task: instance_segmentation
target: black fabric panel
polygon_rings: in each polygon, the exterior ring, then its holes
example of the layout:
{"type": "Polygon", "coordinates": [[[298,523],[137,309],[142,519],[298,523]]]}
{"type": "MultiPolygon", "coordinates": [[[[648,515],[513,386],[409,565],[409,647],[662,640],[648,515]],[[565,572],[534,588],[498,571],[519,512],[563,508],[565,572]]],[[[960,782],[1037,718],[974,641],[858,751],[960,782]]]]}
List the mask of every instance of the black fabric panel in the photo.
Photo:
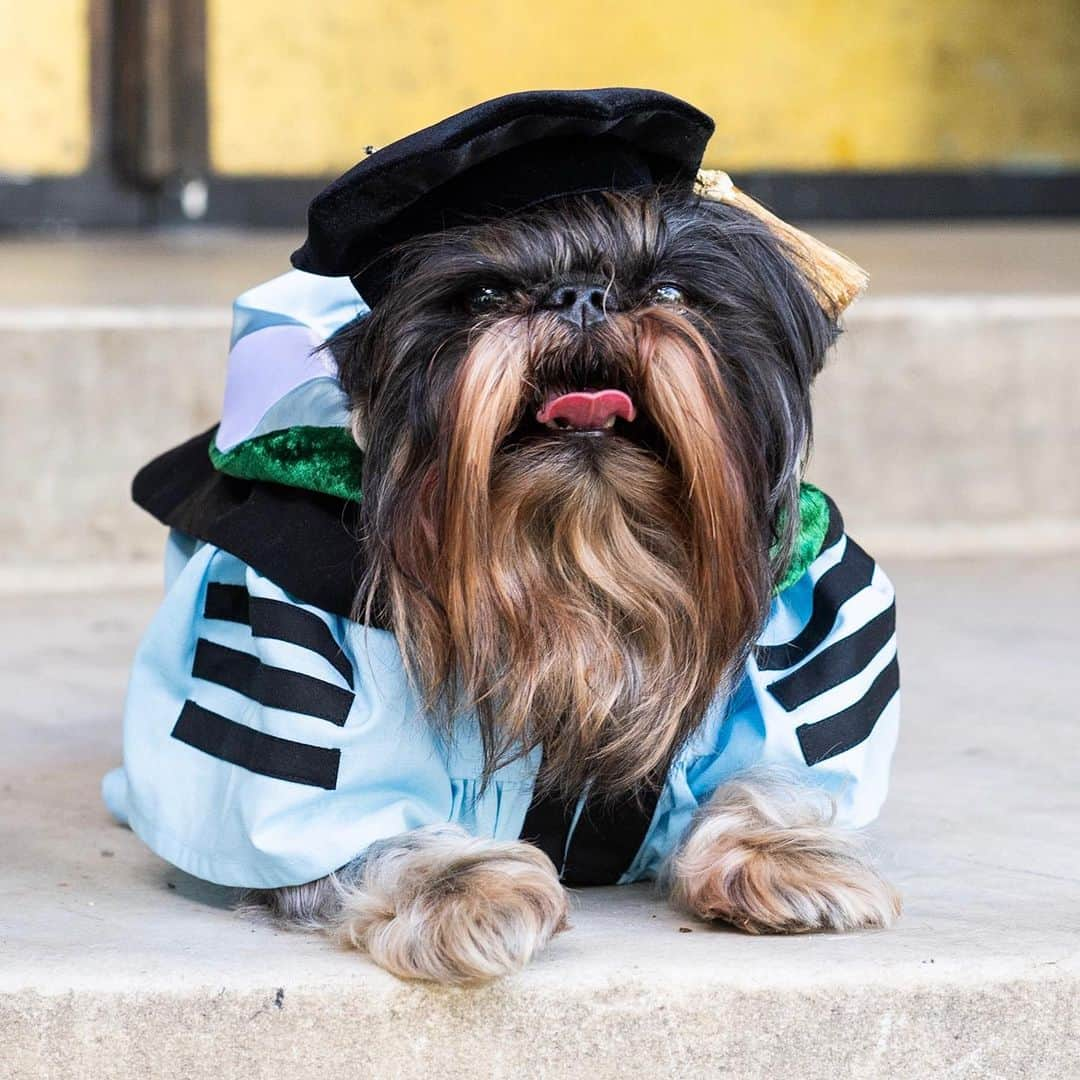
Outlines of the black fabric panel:
{"type": "Polygon", "coordinates": [[[799,726],[796,731],[805,760],[811,766],[842,753],[856,746],[869,736],[885,708],[899,689],[899,659],[895,657],[875,679],[862,699],[844,710],[818,722],[799,726]]]}
{"type": "Polygon", "coordinates": [[[210,582],[207,589],[204,611],[205,618],[225,620],[249,625],[255,637],[285,641],[319,654],[339,672],[350,688],[354,686],[353,670],[326,623],[313,613],[283,601],[268,598],[252,597],[244,586],[210,582]]]}
{"type": "Polygon", "coordinates": [[[571,838],[562,873],[562,880],[569,885],[602,885],[615,884],[631,865],[641,846],[653,817],[660,790],[659,785],[650,785],[647,790],[607,800],[587,799],[571,838]]]}
{"type": "Polygon", "coordinates": [[[250,597],[248,591],[244,586],[219,583],[209,583],[207,588],[204,607],[204,616],[208,619],[228,621],[243,624],[249,624],[249,615],[248,606],[250,597]]]}
{"type": "Polygon", "coordinates": [[[849,537],[844,555],[838,563],[820,577],[814,586],[811,617],[796,637],[784,644],[769,646],[758,646],[755,650],[755,657],[759,671],[784,670],[795,665],[820,646],[831,632],[841,606],[870,584],[875,568],[874,560],[849,537]]]}
{"type": "Polygon", "coordinates": [[[567,839],[574,814],[576,802],[565,800],[555,795],[535,795],[527,811],[519,837],[539,848],[550,858],[556,869],[561,875],[567,839]]]}
{"type": "Polygon", "coordinates": [[[828,690],[841,684],[864,670],[895,633],[895,603],[852,634],[829,647],[789,675],[767,686],[770,694],[789,712],[828,690]]]}
{"type": "Polygon", "coordinates": [[[587,798],[571,834],[577,801],[556,794],[534,795],[521,830],[521,838],[537,846],[550,857],[565,884],[576,886],[594,886],[615,884],[631,865],[640,848],[651,822],[659,795],[660,785],[649,785],[640,792],[609,799],[587,798]]]}
{"type": "Polygon", "coordinates": [[[311,746],[259,732],[199,706],[191,701],[186,701],[172,732],[172,737],[213,757],[268,777],[332,790],[336,789],[340,757],[340,750],[311,746]]]}
{"type": "Polygon", "coordinates": [[[354,699],[354,693],[305,674],[263,664],[257,657],[204,639],[198,639],[193,668],[193,676],[235,691],[267,707],[310,716],[344,727],[354,699]]]}
{"type": "Polygon", "coordinates": [[[216,472],[209,459],[209,447],[216,431],[215,427],[158,457],[137,473],[132,490],[134,501],[166,525],[229,552],[303,602],[348,618],[363,573],[357,540],[359,503],[282,485],[238,479],[216,472]]]}

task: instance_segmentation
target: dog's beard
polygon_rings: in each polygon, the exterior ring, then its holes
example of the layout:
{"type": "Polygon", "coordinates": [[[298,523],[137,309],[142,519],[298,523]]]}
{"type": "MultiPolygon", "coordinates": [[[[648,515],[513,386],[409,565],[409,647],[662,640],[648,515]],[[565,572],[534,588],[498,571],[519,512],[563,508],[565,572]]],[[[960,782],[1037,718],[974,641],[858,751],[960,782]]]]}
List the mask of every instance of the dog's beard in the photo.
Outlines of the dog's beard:
{"type": "Polygon", "coordinates": [[[474,709],[484,746],[486,775],[540,744],[543,754],[539,786],[571,795],[585,788],[612,794],[657,781],[729,675],[741,667],[767,603],[770,576],[752,465],[741,453],[752,442],[717,372],[717,359],[689,319],[672,310],[615,314],[586,335],[547,314],[501,319],[476,332],[456,374],[436,443],[422,458],[404,433],[379,487],[396,498],[393,533],[373,549],[365,605],[385,604],[408,669],[432,712],[452,729],[455,716],[474,709]],[[630,431],[591,436],[548,433],[531,422],[539,397],[578,365],[616,378],[632,389],[641,416],[630,431]]]}

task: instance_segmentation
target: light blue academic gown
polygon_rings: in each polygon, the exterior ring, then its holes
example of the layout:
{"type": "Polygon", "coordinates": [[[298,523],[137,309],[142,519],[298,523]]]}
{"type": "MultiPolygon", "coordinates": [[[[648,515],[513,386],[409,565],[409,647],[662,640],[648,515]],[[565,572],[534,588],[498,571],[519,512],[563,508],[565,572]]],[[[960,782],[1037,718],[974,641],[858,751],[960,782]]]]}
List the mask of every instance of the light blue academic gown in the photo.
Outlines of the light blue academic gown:
{"type": "MultiPolygon", "coordinates": [[[[305,604],[227,551],[174,532],[168,542],[165,597],[135,656],[125,710],[123,763],[103,779],[104,802],[160,856],[193,876],[224,885],[264,888],[304,883],[328,874],[362,855],[371,843],[425,825],[454,822],[480,837],[507,839],[521,837],[539,762],[539,749],[504,768],[481,790],[482,753],[474,718],[464,717],[451,744],[441,739],[415,699],[392,635],[305,604]]],[[[799,578],[774,597],[763,633],[733,693],[714,699],[700,727],[680,751],[669,770],[621,883],[653,878],[675,848],[697,810],[724,781],[756,765],[780,766],[834,798],[838,823],[858,827],[874,819],[885,797],[900,713],[893,588],[882,570],[849,538],[835,529],[799,578]]],[[[292,272],[239,299],[228,390],[217,450],[225,454],[250,438],[299,424],[330,426],[346,423],[344,399],[332,371],[311,349],[363,308],[348,284],[292,272]],[[273,378],[258,374],[274,363],[273,378]]]]}

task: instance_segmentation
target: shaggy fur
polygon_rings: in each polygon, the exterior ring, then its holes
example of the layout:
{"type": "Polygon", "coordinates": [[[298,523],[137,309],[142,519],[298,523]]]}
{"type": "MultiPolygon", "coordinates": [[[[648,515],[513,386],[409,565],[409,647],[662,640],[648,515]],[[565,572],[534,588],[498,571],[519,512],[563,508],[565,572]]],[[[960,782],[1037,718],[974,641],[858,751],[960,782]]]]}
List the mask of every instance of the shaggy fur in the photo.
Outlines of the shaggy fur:
{"type": "Polygon", "coordinates": [[[704,919],[725,921],[751,933],[782,933],[886,927],[900,912],[899,894],[870,867],[861,837],[832,825],[834,807],[826,794],[801,787],[792,777],[779,773],[755,772],[720,787],[698,816],[669,869],[672,903],[704,919]]]}
{"type": "MultiPolygon", "coordinates": [[[[684,194],[570,197],[510,218],[425,236],[402,249],[389,299],[331,340],[364,456],[361,549],[367,572],[354,617],[390,627],[435,725],[448,737],[463,710],[476,713],[483,742],[486,774],[541,746],[539,789],[567,796],[640,792],[659,781],[715,696],[740,672],[767,614],[773,583],[788,564],[798,521],[799,477],[811,441],[810,386],[837,331],[792,260],[763,221],[738,208],[684,194]],[[636,417],[602,433],[553,431],[536,414],[554,395],[589,388],[622,389],[636,405],[636,417]],[[583,283],[605,316],[577,326],[554,309],[549,298],[566,281],[583,283]]],[[[486,842],[445,827],[389,839],[335,877],[255,898],[293,923],[325,926],[400,976],[463,984],[515,970],[565,924],[565,897],[550,861],[528,844],[486,842]]],[[[727,784],[703,811],[670,869],[673,899],[695,914],[758,932],[885,925],[897,910],[896,898],[822,809],[774,777],[727,784]]]]}
{"type": "Polygon", "coordinates": [[[363,516],[368,573],[356,616],[389,623],[433,716],[449,730],[460,710],[475,710],[480,720],[488,773],[539,744],[545,751],[540,786],[622,792],[662,774],[726,678],[739,669],[766,613],[774,567],[787,561],[794,527],[800,466],[810,440],[809,386],[835,330],[768,229],[743,211],[685,196],[610,196],[558,201],[516,218],[421,238],[402,252],[393,298],[332,342],[365,448],[363,516]],[[535,410],[551,392],[593,386],[625,388],[639,406],[639,419],[613,438],[565,438],[536,424],[535,410]],[[592,328],[575,327],[542,306],[551,285],[572,276],[604,283],[605,320],[592,328]],[[656,302],[656,286],[671,281],[684,293],[678,304],[656,302]],[[469,301],[479,288],[498,295],[479,312],[469,301]]]}
{"type": "Polygon", "coordinates": [[[486,981],[517,971],[557,933],[567,927],[567,899],[551,861],[537,848],[524,842],[498,842],[474,838],[455,826],[432,826],[372,846],[363,858],[337,874],[306,885],[248,893],[245,906],[262,909],[296,927],[328,930],[344,944],[366,952],[377,963],[401,978],[461,985],[486,981]]]}

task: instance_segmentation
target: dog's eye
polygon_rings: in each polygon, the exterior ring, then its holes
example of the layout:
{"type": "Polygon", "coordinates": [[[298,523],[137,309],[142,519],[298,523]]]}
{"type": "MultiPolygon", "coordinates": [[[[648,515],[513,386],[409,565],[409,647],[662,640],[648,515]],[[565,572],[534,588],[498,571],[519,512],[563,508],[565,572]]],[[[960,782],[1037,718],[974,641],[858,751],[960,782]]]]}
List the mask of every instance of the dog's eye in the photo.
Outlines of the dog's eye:
{"type": "Polygon", "coordinates": [[[660,305],[683,305],[687,302],[685,295],[679,287],[671,283],[662,283],[653,287],[648,298],[650,303],[660,305]]]}
{"type": "Polygon", "coordinates": [[[507,301],[508,295],[506,291],[494,286],[484,285],[473,289],[466,295],[466,307],[471,313],[478,314],[494,311],[507,301]]]}

